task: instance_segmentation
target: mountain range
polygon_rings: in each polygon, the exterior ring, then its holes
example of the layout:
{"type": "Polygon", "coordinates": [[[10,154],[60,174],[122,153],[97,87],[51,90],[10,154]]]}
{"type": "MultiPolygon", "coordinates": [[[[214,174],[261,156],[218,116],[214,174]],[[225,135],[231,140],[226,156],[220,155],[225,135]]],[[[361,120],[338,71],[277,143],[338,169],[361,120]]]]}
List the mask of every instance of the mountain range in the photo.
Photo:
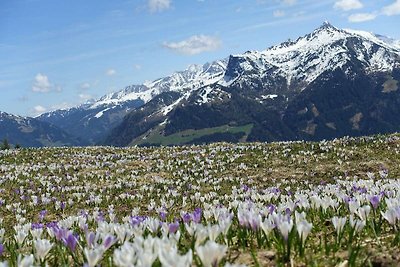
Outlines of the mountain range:
{"type": "Polygon", "coordinates": [[[61,146],[74,146],[81,145],[82,141],[78,138],[49,123],[38,120],[34,118],[24,117],[14,115],[3,112],[0,112],[0,140],[7,139],[8,142],[14,145],[19,145],[25,147],[61,146]]]}
{"type": "Polygon", "coordinates": [[[288,41],[261,51],[250,51],[200,66],[192,65],[184,71],[140,85],[131,85],[118,92],[106,95],[96,101],[68,109],[58,110],[43,114],[33,120],[58,128],[66,138],[66,144],[76,145],[68,139],[72,137],[80,145],[102,144],[119,146],[134,145],[173,145],[206,143],[220,141],[238,142],[243,141],[314,140],[330,139],[347,135],[353,136],[400,131],[400,92],[398,82],[400,78],[400,42],[383,36],[361,31],[339,29],[326,22],[311,33],[292,41],[288,41]]]}

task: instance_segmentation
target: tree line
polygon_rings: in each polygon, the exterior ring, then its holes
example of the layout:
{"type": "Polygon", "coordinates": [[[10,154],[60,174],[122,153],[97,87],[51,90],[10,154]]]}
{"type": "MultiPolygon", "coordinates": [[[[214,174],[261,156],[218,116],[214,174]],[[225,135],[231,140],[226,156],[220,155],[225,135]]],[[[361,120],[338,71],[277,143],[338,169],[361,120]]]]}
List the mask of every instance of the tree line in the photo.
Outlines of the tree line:
{"type": "MultiPolygon", "coordinates": [[[[7,150],[12,148],[12,147],[9,142],[8,139],[4,139],[1,144],[0,146],[0,150],[7,150]]],[[[16,149],[21,148],[21,145],[17,144],[15,144],[14,147],[16,149]]]]}

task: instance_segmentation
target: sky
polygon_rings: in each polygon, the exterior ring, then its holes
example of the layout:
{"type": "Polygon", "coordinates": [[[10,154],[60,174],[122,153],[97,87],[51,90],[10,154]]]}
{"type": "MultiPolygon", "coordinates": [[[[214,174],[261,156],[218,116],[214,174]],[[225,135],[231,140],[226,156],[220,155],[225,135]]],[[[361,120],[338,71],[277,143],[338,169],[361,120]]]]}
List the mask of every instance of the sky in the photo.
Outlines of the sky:
{"type": "Polygon", "coordinates": [[[131,84],[138,84],[166,76],[175,71],[184,70],[191,64],[201,64],[251,50],[261,50],[290,39],[295,39],[312,31],[327,21],[339,28],[349,28],[373,32],[400,40],[400,0],[128,0],[0,0],[0,111],[25,116],[36,116],[44,112],[78,105],[111,92],[116,92],[131,84]]]}

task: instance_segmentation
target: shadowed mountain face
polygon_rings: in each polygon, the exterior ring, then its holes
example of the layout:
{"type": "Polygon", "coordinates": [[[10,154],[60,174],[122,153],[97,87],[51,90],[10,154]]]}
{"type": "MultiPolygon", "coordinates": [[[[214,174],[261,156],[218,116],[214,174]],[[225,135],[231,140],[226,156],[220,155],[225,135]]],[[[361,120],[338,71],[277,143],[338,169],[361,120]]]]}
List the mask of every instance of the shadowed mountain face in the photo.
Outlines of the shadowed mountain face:
{"type": "Polygon", "coordinates": [[[313,32],[294,41],[284,43],[261,52],[251,51],[241,55],[234,55],[229,58],[223,76],[216,82],[190,90],[176,91],[173,95],[165,93],[148,102],[139,109],[131,111],[120,125],[111,132],[105,143],[122,146],[132,144],[146,145],[153,144],[178,144],[220,141],[263,141],[286,140],[318,140],[349,135],[353,136],[398,131],[400,127],[400,93],[398,89],[400,78],[400,48],[392,42],[387,42],[385,38],[364,32],[338,29],[326,23],[313,32]]]}
{"type": "Polygon", "coordinates": [[[62,129],[70,134],[78,137],[86,141],[86,144],[96,144],[103,141],[109,134],[111,130],[121,124],[124,117],[131,111],[147,103],[160,94],[167,92],[185,92],[199,88],[206,85],[214,83],[220,79],[224,73],[226,65],[226,60],[220,60],[200,66],[196,65],[190,66],[184,71],[174,73],[169,76],[150,82],[140,85],[131,85],[118,92],[108,94],[95,101],[91,101],[77,107],[45,113],[38,117],[39,120],[51,123],[62,129]]]}
{"type": "Polygon", "coordinates": [[[0,112],[0,140],[7,139],[12,144],[18,144],[24,147],[60,146],[73,146],[82,145],[81,141],[51,124],[37,120],[33,118],[22,117],[0,112]]]}

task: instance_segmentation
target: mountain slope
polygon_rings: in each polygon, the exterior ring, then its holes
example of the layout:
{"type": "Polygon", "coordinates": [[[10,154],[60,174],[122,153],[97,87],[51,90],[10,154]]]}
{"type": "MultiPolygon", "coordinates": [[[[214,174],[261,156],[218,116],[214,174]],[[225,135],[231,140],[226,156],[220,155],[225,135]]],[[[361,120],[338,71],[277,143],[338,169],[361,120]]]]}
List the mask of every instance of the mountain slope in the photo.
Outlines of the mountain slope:
{"type": "MultiPolygon", "coordinates": [[[[163,137],[184,133],[188,130],[213,129],[220,126],[239,126],[252,124],[252,128],[250,134],[237,135],[235,140],[261,141],[284,140],[317,140],[348,135],[358,135],[397,131],[400,127],[396,114],[400,114],[400,91],[398,87],[400,64],[400,48],[395,41],[365,32],[339,29],[325,22],[321,27],[296,40],[283,43],[260,52],[250,51],[240,55],[234,55],[229,58],[224,75],[217,82],[180,94],[176,101],[166,106],[146,104],[142,107],[146,114],[138,110],[133,110],[106,140],[106,144],[119,145],[143,143],[156,132],[163,137]],[[140,131],[130,130],[136,128],[140,122],[140,131]]],[[[201,140],[221,141],[232,138],[228,129],[225,136],[218,135],[219,139],[212,133],[201,140]]]]}
{"type": "Polygon", "coordinates": [[[173,73],[172,75],[151,82],[147,82],[141,85],[131,85],[118,92],[108,94],[93,102],[86,103],[77,107],[63,110],[58,110],[46,113],[38,117],[39,120],[51,123],[62,129],[70,134],[82,138],[88,144],[95,144],[103,140],[108,135],[110,130],[118,126],[129,112],[145,104],[158,95],[164,92],[180,92],[182,93],[199,88],[206,85],[214,83],[220,79],[224,73],[226,65],[226,60],[220,60],[200,66],[198,65],[191,65],[185,71],[173,73]]]}
{"type": "Polygon", "coordinates": [[[60,146],[74,146],[83,144],[76,138],[75,138],[51,124],[37,120],[33,118],[23,117],[17,116],[2,112],[0,112],[0,140],[7,139],[10,144],[18,144],[24,147],[60,146]]]}

